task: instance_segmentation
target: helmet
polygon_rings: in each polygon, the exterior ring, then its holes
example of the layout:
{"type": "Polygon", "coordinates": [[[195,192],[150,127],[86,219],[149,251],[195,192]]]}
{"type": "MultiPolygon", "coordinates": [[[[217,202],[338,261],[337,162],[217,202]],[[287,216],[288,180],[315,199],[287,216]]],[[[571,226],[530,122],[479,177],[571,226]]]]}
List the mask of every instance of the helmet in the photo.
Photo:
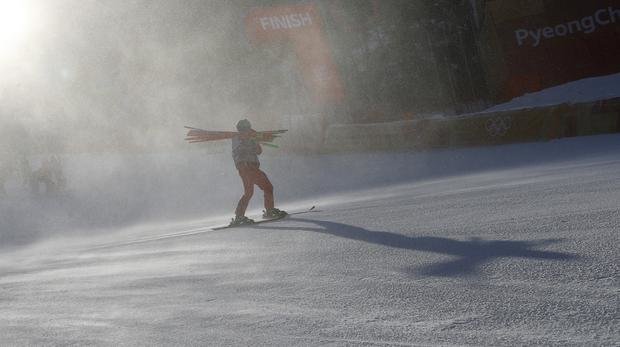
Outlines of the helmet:
{"type": "Polygon", "coordinates": [[[240,131],[250,130],[252,126],[249,120],[245,119],[243,119],[239,121],[236,126],[237,130],[240,131]]]}

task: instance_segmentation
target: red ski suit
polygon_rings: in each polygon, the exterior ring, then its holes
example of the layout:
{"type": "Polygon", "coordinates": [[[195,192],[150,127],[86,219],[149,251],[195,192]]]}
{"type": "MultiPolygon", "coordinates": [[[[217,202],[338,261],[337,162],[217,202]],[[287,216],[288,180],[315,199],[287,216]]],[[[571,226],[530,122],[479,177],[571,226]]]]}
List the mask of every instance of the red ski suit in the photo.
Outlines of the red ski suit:
{"type": "Polygon", "coordinates": [[[258,157],[262,152],[261,146],[252,140],[245,139],[238,137],[233,139],[233,157],[235,161],[235,165],[243,182],[244,194],[239,201],[235,213],[236,216],[244,216],[249,202],[253,195],[254,191],[254,185],[257,185],[264,193],[264,206],[266,210],[274,208],[274,202],[273,187],[266,174],[260,168],[258,157]]]}

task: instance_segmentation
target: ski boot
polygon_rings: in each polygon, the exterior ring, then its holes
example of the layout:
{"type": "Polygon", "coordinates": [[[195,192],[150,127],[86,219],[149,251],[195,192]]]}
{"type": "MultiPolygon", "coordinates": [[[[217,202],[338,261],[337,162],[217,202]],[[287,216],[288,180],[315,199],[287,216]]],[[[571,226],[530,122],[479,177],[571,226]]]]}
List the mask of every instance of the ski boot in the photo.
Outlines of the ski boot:
{"type": "Polygon", "coordinates": [[[276,208],[271,208],[266,210],[263,214],[263,218],[268,219],[273,219],[282,218],[288,215],[288,213],[284,211],[280,210],[276,208]]]}
{"type": "Polygon", "coordinates": [[[245,216],[236,216],[236,217],[232,219],[230,224],[229,225],[230,227],[234,226],[249,225],[255,223],[255,221],[245,216]]]}

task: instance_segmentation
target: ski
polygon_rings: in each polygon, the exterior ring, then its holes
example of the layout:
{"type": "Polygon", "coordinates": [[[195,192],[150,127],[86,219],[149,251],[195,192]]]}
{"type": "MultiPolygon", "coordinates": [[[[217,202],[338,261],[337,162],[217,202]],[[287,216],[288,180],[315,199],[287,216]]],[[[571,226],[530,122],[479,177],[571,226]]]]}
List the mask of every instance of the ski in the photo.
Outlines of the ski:
{"type": "Polygon", "coordinates": [[[85,249],[88,251],[101,250],[111,248],[154,242],[161,241],[173,238],[192,236],[205,233],[207,232],[240,227],[251,227],[257,224],[272,222],[284,219],[292,215],[297,215],[312,212],[320,212],[313,206],[306,210],[290,213],[283,217],[270,219],[263,219],[251,224],[233,226],[227,225],[215,227],[199,227],[194,229],[173,233],[139,239],[118,243],[109,243],[85,249]]]}
{"type": "MultiPolygon", "coordinates": [[[[188,131],[185,140],[191,143],[224,140],[233,138],[235,136],[239,135],[239,132],[229,131],[212,131],[185,126],[188,131]]],[[[251,137],[257,141],[263,143],[270,143],[288,130],[281,129],[283,130],[259,131],[251,134],[251,137]]]]}
{"type": "Polygon", "coordinates": [[[284,219],[290,216],[313,212],[319,212],[314,208],[317,206],[313,206],[308,209],[301,211],[289,213],[286,215],[281,217],[266,219],[261,219],[249,224],[233,225],[228,225],[218,226],[211,229],[211,230],[215,231],[219,230],[235,228],[246,227],[251,227],[255,225],[264,223],[273,222],[284,219]]]}

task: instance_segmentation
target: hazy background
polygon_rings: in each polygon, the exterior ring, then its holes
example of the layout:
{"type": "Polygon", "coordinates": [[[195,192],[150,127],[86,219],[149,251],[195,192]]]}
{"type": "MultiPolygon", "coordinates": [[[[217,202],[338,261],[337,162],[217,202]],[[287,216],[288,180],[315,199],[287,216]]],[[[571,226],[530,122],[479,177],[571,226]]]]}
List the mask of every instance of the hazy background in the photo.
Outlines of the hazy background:
{"type": "MultiPolygon", "coordinates": [[[[184,143],[185,125],[221,130],[232,130],[238,118],[251,117],[251,109],[238,96],[241,53],[233,62],[230,55],[231,42],[235,43],[233,49],[250,49],[243,37],[243,14],[226,2],[214,1],[34,1],[0,2],[16,20],[14,37],[4,37],[0,60],[0,118],[1,144],[0,159],[4,189],[2,196],[1,240],[5,243],[18,240],[26,240],[45,232],[115,226],[149,217],[154,205],[159,211],[170,210],[169,215],[211,214],[218,212],[207,204],[218,200],[206,187],[232,184],[231,180],[218,180],[218,175],[236,174],[227,155],[205,157],[205,153],[227,153],[228,147],[221,143],[191,147],[184,143]],[[32,189],[32,180],[51,157],[57,166],[45,172],[59,171],[65,185],[48,194],[42,181],[36,184],[38,189],[32,189]],[[204,199],[191,198],[192,193],[208,197],[204,199]]],[[[257,119],[253,119],[259,129],[268,126],[257,119]]],[[[268,82],[262,91],[268,94],[268,82]]]]}
{"type": "MultiPolygon", "coordinates": [[[[184,124],[214,130],[233,130],[238,119],[249,118],[257,129],[287,128],[293,130],[281,142],[282,150],[266,149],[266,157],[284,154],[287,141],[303,140],[298,129],[292,129],[291,119],[305,115],[310,119],[324,110],[309,103],[296,71],[293,51],[284,43],[267,48],[251,46],[246,36],[244,19],[251,9],[261,5],[261,1],[124,1],[27,0],[0,2],[5,27],[0,56],[0,206],[0,240],[2,244],[22,243],[61,232],[94,232],[145,221],[196,218],[217,215],[231,216],[242,188],[232,162],[228,142],[189,145],[184,140],[184,124]],[[52,192],[45,184],[52,181],[52,192]]],[[[287,200],[298,199],[326,184],[325,176],[315,181],[307,176],[321,171],[317,160],[306,165],[306,157],[291,154],[288,159],[265,159],[278,164],[277,195],[287,200]]],[[[274,6],[279,2],[264,2],[274,6]]]]}
{"type": "Polygon", "coordinates": [[[24,132],[10,141],[11,146],[36,152],[133,151],[154,151],[163,147],[182,146],[182,125],[190,125],[211,129],[231,129],[239,117],[249,117],[257,128],[291,127],[295,120],[317,117],[324,123],[383,121],[430,113],[450,114],[482,107],[490,102],[481,71],[482,64],[474,37],[482,20],[475,1],[426,0],[422,1],[319,1],[313,2],[264,0],[210,1],[187,0],[175,1],[148,1],[5,0],[6,16],[16,17],[12,13],[23,13],[24,31],[6,42],[0,58],[0,111],[4,132],[24,132]],[[245,19],[253,9],[308,3],[317,7],[321,21],[322,34],[327,41],[345,87],[346,102],[341,105],[321,105],[312,101],[302,77],[296,55],[289,41],[258,45],[247,37],[245,19]]]}
{"type": "MultiPolygon", "coordinates": [[[[379,122],[435,115],[444,116],[479,110],[493,103],[493,92],[483,78],[477,34],[484,23],[484,1],[401,1],[351,0],[314,2],[322,18],[322,26],[346,89],[346,102],[341,105],[319,105],[311,101],[290,42],[257,45],[248,41],[245,18],[255,8],[306,3],[298,1],[253,0],[242,1],[86,0],[0,0],[0,241],[4,244],[27,241],[40,236],[64,231],[91,232],[147,221],[231,215],[242,188],[231,161],[229,143],[185,144],[185,125],[214,130],[232,130],[239,118],[249,118],[257,130],[286,128],[291,131],[278,141],[281,149],[265,149],[263,164],[275,183],[278,200],[287,203],[337,191],[472,170],[510,160],[497,149],[489,149],[489,156],[476,161],[468,150],[412,154],[346,154],[321,157],[319,151],[300,150],[305,143],[321,143],[320,133],[330,124],[379,122]],[[45,180],[53,183],[53,191],[47,192],[45,180]]],[[[260,208],[257,198],[252,208],[260,208]]]]}
{"type": "Polygon", "coordinates": [[[3,122],[27,132],[26,138],[19,136],[22,142],[19,146],[40,147],[34,151],[50,150],[49,145],[71,151],[107,150],[114,147],[128,150],[182,141],[182,126],[188,123],[214,128],[231,128],[231,123],[248,113],[248,107],[234,97],[240,85],[236,78],[238,66],[232,64],[226,46],[233,42],[243,46],[243,31],[231,29],[241,26],[242,18],[223,2],[181,1],[29,1],[29,11],[37,9],[37,27],[29,29],[29,39],[3,55],[1,101],[3,122]]]}

